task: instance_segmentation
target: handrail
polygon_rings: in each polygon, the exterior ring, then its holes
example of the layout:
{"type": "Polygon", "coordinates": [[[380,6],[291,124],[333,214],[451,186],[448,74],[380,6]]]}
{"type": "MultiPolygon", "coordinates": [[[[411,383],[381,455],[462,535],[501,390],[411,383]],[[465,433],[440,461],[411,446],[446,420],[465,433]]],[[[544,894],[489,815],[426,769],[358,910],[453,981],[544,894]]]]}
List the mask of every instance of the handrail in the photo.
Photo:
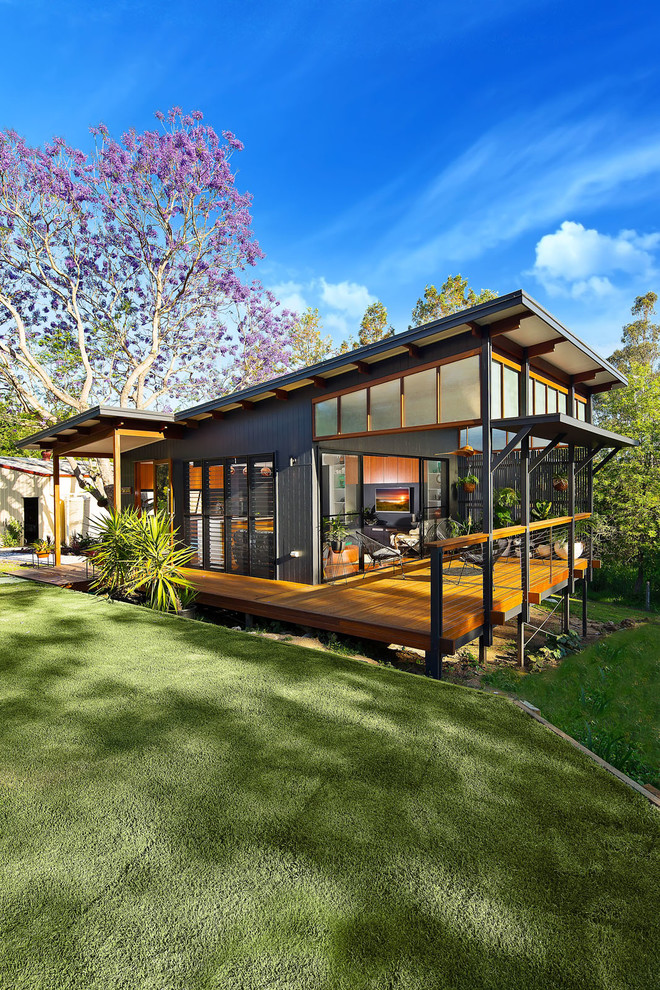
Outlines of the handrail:
{"type": "MultiPolygon", "coordinates": [[[[488,534],[480,532],[461,536],[453,537],[442,540],[430,541],[424,544],[428,547],[439,547],[449,550],[468,545],[477,545],[487,542],[488,534]]],[[[570,523],[572,519],[578,521],[591,518],[591,513],[579,513],[574,516],[555,517],[536,521],[529,524],[529,531],[534,532],[540,530],[570,523]]],[[[523,534],[526,530],[524,525],[514,525],[494,530],[492,534],[492,539],[499,539],[523,534]]]]}
{"type": "Polygon", "coordinates": [[[447,539],[427,542],[424,546],[429,547],[438,547],[444,550],[449,550],[465,546],[485,543],[488,539],[488,535],[483,533],[475,533],[464,536],[452,537],[447,539]]]}

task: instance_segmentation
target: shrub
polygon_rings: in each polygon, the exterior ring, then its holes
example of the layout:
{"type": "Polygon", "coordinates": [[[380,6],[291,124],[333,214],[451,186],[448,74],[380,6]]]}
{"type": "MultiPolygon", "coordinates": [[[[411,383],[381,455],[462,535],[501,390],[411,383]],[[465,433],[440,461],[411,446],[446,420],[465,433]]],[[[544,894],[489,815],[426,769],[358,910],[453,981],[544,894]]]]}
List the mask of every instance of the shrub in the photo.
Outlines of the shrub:
{"type": "Polygon", "coordinates": [[[21,522],[11,519],[5,522],[4,533],[0,535],[0,545],[7,548],[23,546],[23,528],[21,522]]]}

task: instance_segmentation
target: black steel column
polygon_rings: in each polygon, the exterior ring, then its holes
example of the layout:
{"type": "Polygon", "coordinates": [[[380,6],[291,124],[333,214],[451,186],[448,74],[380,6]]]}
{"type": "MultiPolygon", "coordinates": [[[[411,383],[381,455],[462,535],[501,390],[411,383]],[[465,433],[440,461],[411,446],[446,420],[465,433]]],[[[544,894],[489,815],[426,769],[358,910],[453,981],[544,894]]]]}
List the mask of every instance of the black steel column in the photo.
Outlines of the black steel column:
{"type": "Polygon", "coordinates": [[[529,435],[522,440],[521,447],[521,475],[520,479],[521,491],[521,524],[526,527],[521,542],[521,573],[522,607],[521,615],[524,622],[530,622],[529,607],[529,587],[530,573],[529,569],[530,551],[530,508],[529,435]]]}
{"type": "Polygon", "coordinates": [[[493,592],[493,556],[492,547],[493,513],[492,452],[491,421],[491,379],[492,343],[488,329],[484,328],[482,332],[481,360],[480,367],[482,439],[483,460],[481,481],[483,512],[482,531],[488,535],[488,540],[482,545],[483,559],[483,598],[484,616],[483,633],[485,645],[492,646],[492,634],[491,619],[493,592]]]}
{"type": "Polygon", "coordinates": [[[575,586],[574,570],[575,560],[575,486],[575,447],[574,443],[569,443],[568,448],[568,514],[571,518],[569,523],[568,546],[568,557],[569,573],[568,590],[570,594],[574,594],[575,586]]]}
{"type": "Polygon", "coordinates": [[[587,635],[587,607],[588,595],[587,591],[588,587],[588,583],[585,577],[582,582],[582,635],[584,639],[587,635]]]}
{"type": "Polygon", "coordinates": [[[523,351],[523,355],[521,363],[520,388],[519,391],[519,415],[523,417],[531,415],[529,399],[529,384],[530,380],[529,375],[530,365],[527,347],[523,351]]]}
{"type": "Polygon", "coordinates": [[[562,592],[563,605],[562,610],[563,613],[562,618],[562,632],[567,633],[570,631],[570,592],[569,588],[565,588],[562,592]]]}
{"type": "Polygon", "coordinates": [[[431,583],[430,588],[430,649],[425,656],[425,671],[426,675],[435,679],[442,679],[442,655],[440,651],[440,641],[443,629],[442,608],[443,552],[440,547],[432,546],[430,556],[431,583]]]}

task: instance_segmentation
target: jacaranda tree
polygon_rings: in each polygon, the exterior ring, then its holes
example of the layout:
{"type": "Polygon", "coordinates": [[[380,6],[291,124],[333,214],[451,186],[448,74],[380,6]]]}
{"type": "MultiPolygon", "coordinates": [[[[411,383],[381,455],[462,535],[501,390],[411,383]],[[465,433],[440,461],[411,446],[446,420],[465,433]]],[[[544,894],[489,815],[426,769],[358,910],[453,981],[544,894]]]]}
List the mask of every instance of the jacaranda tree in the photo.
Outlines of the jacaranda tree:
{"type": "Polygon", "coordinates": [[[229,130],[219,137],[198,112],[187,115],[176,107],[165,116],[157,112],[158,128],[138,133],[132,129],[116,141],[104,125],[90,129],[96,145],[89,155],[58,138],[45,147],[31,147],[13,131],[0,132],[0,381],[15,394],[22,408],[31,410],[46,423],[102,401],[141,409],[168,408],[270,377],[287,367],[291,314],[278,309],[271,294],[244,274],[263,256],[252,232],[251,197],[237,189],[231,158],[243,145],[229,130]]]}

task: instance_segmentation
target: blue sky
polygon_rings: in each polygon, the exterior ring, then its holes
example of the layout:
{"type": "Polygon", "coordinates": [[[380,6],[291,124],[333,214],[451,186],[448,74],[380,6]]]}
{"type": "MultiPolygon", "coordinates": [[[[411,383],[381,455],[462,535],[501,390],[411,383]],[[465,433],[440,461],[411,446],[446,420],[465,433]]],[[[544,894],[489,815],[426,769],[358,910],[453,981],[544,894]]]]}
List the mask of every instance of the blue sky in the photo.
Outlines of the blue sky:
{"type": "Polygon", "coordinates": [[[12,126],[36,144],[57,134],[82,147],[89,147],[88,125],[104,121],[114,133],[153,126],[153,111],[180,104],[186,110],[200,109],[216,130],[232,129],[246,146],[238,158],[238,186],[254,194],[254,231],[267,255],[257,274],[290,305],[319,305],[326,326],[337,338],[356,329],[367,302],[381,298],[397,331],[407,328],[412,307],[428,282],[439,285],[449,273],[462,272],[474,287],[506,292],[521,286],[605,356],[615,347],[635,296],[652,288],[660,294],[660,98],[658,44],[660,9],[653,3],[522,0],[327,2],[224,0],[192,4],[169,0],[57,0],[0,0],[3,46],[0,127],[12,126]]]}

